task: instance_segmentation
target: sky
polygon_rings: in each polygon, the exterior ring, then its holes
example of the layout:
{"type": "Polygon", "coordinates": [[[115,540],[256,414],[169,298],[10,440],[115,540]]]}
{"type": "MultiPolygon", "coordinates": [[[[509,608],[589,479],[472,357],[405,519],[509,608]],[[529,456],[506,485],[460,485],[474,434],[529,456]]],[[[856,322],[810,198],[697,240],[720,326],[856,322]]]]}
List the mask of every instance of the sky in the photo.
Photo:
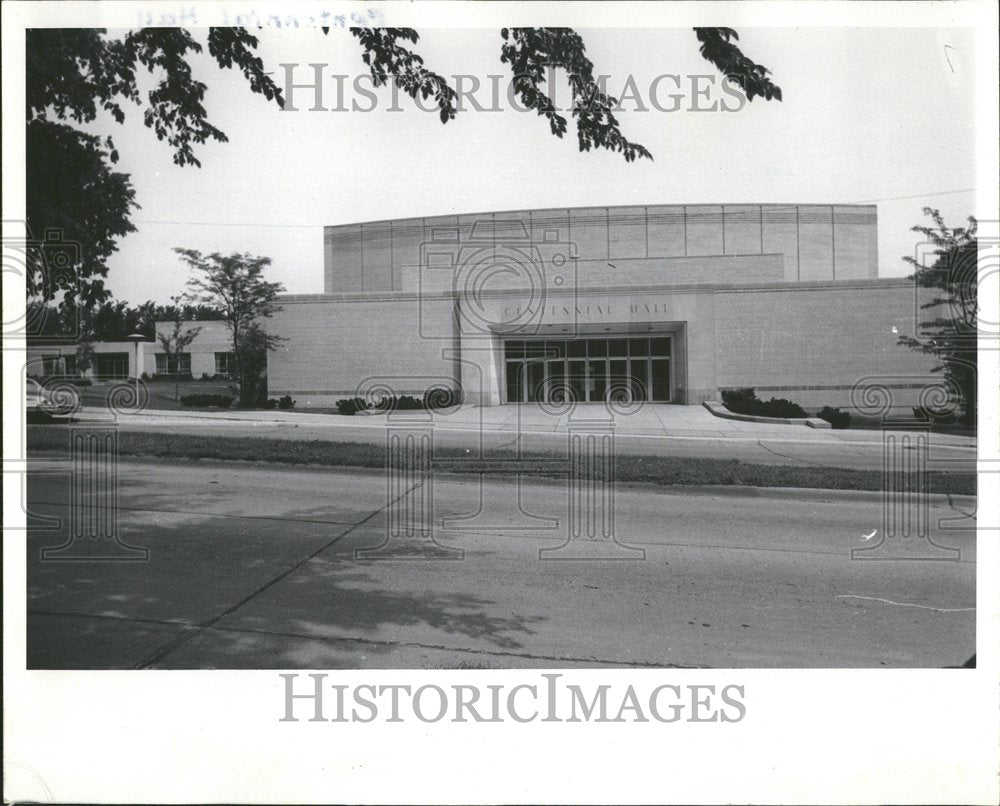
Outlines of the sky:
{"type": "MultiPolygon", "coordinates": [[[[501,111],[478,111],[470,104],[446,125],[402,96],[393,112],[389,89],[378,90],[379,104],[372,111],[311,111],[313,91],[295,89],[292,113],[252,93],[239,73],[219,71],[206,53],[192,59],[195,76],[208,86],[205,105],[211,121],[229,136],[229,143],[207,143],[196,149],[203,168],[174,166],[170,148],[144,126],[134,110],[123,127],[103,118],[90,128],[113,135],[122,157],[117,169],[130,173],[137,191],[136,232],[124,238],[111,260],[108,286],[115,297],[135,303],[148,299],[164,302],[183,290],[189,272],[172,250],[178,246],[208,252],[247,252],[272,258],[269,279],[281,282],[289,293],[323,292],[322,226],[363,221],[497,210],[587,206],[719,203],[878,203],[880,276],[908,274],[902,255],[914,253],[913,224],[924,223],[923,206],[938,207],[954,227],[974,211],[976,124],[973,31],[965,28],[761,28],[740,30],[743,53],[769,68],[785,99],[780,103],[757,99],[735,112],[692,110],[691,106],[732,101],[715,87],[706,99],[694,100],[689,75],[715,76],[690,29],[580,29],[597,74],[608,75],[608,92],[621,96],[631,75],[645,110],[630,100],[618,117],[624,135],[650,149],[655,159],[629,162],[608,151],[579,152],[572,122],[564,140],[552,136],[543,117],[517,111],[501,96],[501,111]],[[681,110],[659,112],[649,101],[652,81],[664,74],[681,76],[681,110]]],[[[351,90],[353,77],[365,70],[356,41],[344,31],[260,30],[263,63],[284,85],[284,64],[292,64],[296,83],[312,82],[310,63],[323,64],[323,103],[337,106],[336,74],[346,75],[346,105],[368,106],[368,98],[351,90]]],[[[510,74],[500,60],[499,30],[420,29],[421,39],[414,48],[439,74],[476,76],[489,88],[489,76],[510,74]]],[[[671,109],[672,79],[663,79],[656,97],[663,109],[671,109]]],[[[485,88],[475,95],[483,107],[492,106],[485,88]]]]}

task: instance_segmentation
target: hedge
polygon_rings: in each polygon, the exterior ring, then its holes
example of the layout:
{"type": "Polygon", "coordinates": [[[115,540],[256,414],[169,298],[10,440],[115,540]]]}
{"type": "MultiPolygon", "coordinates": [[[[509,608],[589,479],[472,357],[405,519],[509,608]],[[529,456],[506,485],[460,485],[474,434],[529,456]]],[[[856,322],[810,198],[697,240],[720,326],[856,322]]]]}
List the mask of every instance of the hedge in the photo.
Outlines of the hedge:
{"type": "Polygon", "coordinates": [[[207,394],[192,394],[183,396],[179,399],[184,406],[201,407],[213,407],[229,408],[234,398],[225,395],[207,394]]]}

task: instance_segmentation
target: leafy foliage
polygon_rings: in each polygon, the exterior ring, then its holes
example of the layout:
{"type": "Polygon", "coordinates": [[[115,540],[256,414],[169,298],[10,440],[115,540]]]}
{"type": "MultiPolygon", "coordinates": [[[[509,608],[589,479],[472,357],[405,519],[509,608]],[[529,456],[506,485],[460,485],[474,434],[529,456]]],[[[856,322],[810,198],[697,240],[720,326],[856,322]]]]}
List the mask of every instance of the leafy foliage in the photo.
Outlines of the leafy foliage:
{"type": "Polygon", "coordinates": [[[334,403],[340,415],[353,416],[359,411],[363,411],[372,408],[370,404],[362,398],[357,397],[338,400],[334,403]]]}
{"type": "Polygon", "coordinates": [[[207,394],[191,394],[180,397],[180,401],[183,405],[195,407],[212,407],[229,408],[234,398],[225,395],[207,394]]]}
{"type": "Polygon", "coordinates": [[[457,104],[457,94],[443,77],[424,67],[424,59],[398,42],[402,40],[417,43],[419,36],[415,30],[406,28],[355,28],[350,30],[363,47],[362,59],[369,68],[375,87],[384,86],[390,77],[397,87],[414,99],[419,95],[424,101],[432,95],[438,107],[441,122],[446,123],[455,117],[457,104]]]}
{"type": "MultiPolygon", "coordinates": [[[[103,113],[123,124],[128,106],[142,107],[143,124],[170,147],[177,166],[201,166],[194,148],[208,141],[227,142],[227,135],[209,121],[204,104],[207,86],[193,75],[188,59],[205,48],[184,28],[144,28],[130,31],[120,39],[108,37],[104,29],[38,29],[26,32],[27,226],[30,237],[43,240],[51,230],[76,247],[72,263],[57,274],[48,270],[40,252],[28,252],[27,281],[29,297],[44,302],[60,299],[64,304],[90,306],[107,300],[107,261],[116,250],[118,240],[136,229],[130,218],[139,206],[129,176],[112,169],[120,158],[112,138],[83,133],[72,124],[92,124],[103,113]],[[143,98],[139,82],[149,73],[154,87],[143,98]]],[[[562,139],[567,129],[567,119],[555,110],[543,87],[552,68],[566,71],[575,100],[572,109],[580,151],[603,148],[622,154],[627,161],[653,157],[645,147],[624,137],[613,111],[618,101],[601,90],[581,37],[570,28],[506,28],[502,30],[501,61],[511,66],[515,91],[522,104],[548,119],[551,132],[562,139]]],[[[423,58],[406,45],[419,42],[418,32],[405,28],[351,28],[376,87],[392,82],[415,100],[433,98],[443,124],[456,117],[458,97],[445,78],[425,66],[423,58]]],[[[239,70],[252,92],[282,106],[285,101],[257,54],[258,39],[243,28],[208,28],[207,51],[221,70],[239,70]]],[[[737,32],[727,28],[695,28],[702,55],[743,88],[748,98],[781,99],[781,90],[769,80],[767,69],[744,56],[736,44],[737,32]]]]}
{"type": "Polygon", "coordinates": [[[220,309],[229,329],[240,388],[240,406],[249,407],[260,403],[260,375],[266,368],[266,354],[280,342],[281,338],[262,329],[261,320],[269,318],[280,309],[275,299],[284,289],[280,283],[269,282],[264,279],[263,272],[271,263],[270,258],[237,253],[226,256],[216,253],[206,256],[195,250],[178,248],[174,250],[196,273],[188,282],[189,298],[194,302],[220,309]]]}
{"type": "Polygon", "coordinates": [[[978,266],[978,224],[975,218],[968,217],[968,227],[951,229],[947,227],[939,211],[932,208],[924,208],[923,213],[932,219],[933,226],[913,226],[912,231],[921,233],[933,247],[934,261],[926,266],[910,255],[902,258],[915,269],[911,278],[921,287],[935,289],[941,292],[922,304],[920,309],[935,312],[935,316],[920,323],[921,336],[900,335],[899,343],[939,359],[933,371],[942,373],[961,399],[962,423],[972,427],[976,422],[977,396],[978,266]]]}
{"type": "Polygon", "coordinates": [[[730,28],[716,27],[718,28],[694,28],[697,38],[701,44],[699,51],[704,58],[715,66],[729,79],[734,82],[742,89],[748,101],[752,101],[754,97],[762,96],[767,100],[782,100],[781,88],[774,85],[768,76],[769,70],[745,56],[733,40],[739,41],[738,33],[730,28]]]}
{"type": "Polygon", "coordinates": [[[37,335],[54,337],[64,335],[84,338],[93,341],[124,341],[130,334],[141,333],[148,341],[156,338],[155,323],[164,321],[189,320],[207,321],[223,319],[221,311],[210,306],[185,302],[164,305],[149,301],[133,306],[124,301],[119,301],[112,298],[81,309],[73,305],[54,306],[36,301],[28,302],[29,318],[42,324],[37,335]]]}
{"type": "Polygon", "coordinates": [[[820,419],[824,420],[830,424],[833,429],[844,429],[849,428],[852,420],[851,414],[836,407],[825,406],[815,415],[820,419]]]}
{"type": "MultiPolygon", "coordinates": [[[[173,321],[173,329],[168,333],[157,333],[157,339],[163,351],[166,355],[168,368],[172,364],[179,369],[180,357],[201,331],[201,327],[185,328],[179,314],[173,321]]],[[[174,391],[174,400],[178,399],[179,373],[175,368],[174,391]]],[[[179,305],[180,297],[173,297],[175,308],[179,305]]]]}
{"type": "Polygon", "coordinates": [[[725,390],[721,392],[723,403],[726,408],[735,413],[766,417],[786,419],[791,418],[804,418],[808,416],[807,412],[799,405],[787,399],[773,397],[765,402],[757,397],[754,388],[742,388],[733,390],[725,390]]]}
{"type": "Polygon", "coordinates": [[[136,229],[129,219],[136,206],[134,190],[127,175],[110,169],[111,152],[96,136],[85,134],[71,127],[44,120],[28,121],[26,136],[26,208],[28,235],[40,241],[50,241],[49,233],[56,233],[55,239],[72,245],[70,262],[57,271],[48,263],[44,249],[28,249],[25,254],[27,295],[41,303],[64,295],[75,304],[90,306],[108,297],[104,282],[108,272],[106,261],[117,249],[117,240],[136,229]]]}
{"type": "Polygon", "coordinates": [[[513,89],[525,107],[547,118],[551,133],[560,138],[567,132],[567,120],[555,108],[544,87],[552,67],[565,69],[571,87],[573,103],[571,112],[576,121],[579,149],[586,152],[597,146],[621,153],[629,163],[639,157],[652,159],[650,152],[641,145],[630,141],[620,132],[618,120],[611,111],[618,103],[617,99],[604,93],[595,81],[592,62],[586,57],[583,40],[574,30],[565,28],[503,28],[501,34],[504,43],[501,50],[501,61],[510,65],[513,76],[513,89]]]}
{"type": "MultiPolygon", "coordinates": [[[[207,86],[193,77],[187,56],[201,52],[203,47],[183,28],[147,28],[129,32],[121,39],[108,38],[104,29],[36,29],[26,31],[26,138],[27,226],[30,237],[41,240],[52,230],[76,246],[74,263],[57,274],[50,271],[36,249],[27,253],[27,288],[29,296],[43,303],[62,297],[68,304],[89,306],[106,300],[107,259],[117,250],[117,240],[136,229],[129,218],[138,206],[129,176],[111,169],[120,157],[112,139],[84,133],[70,124],[91,124],[102,111],[123,124],[128,105],[143,106],[143,123],[172,148],[175,164],[200,166],[193,147],[210,139],[225,143],[226,135],[209,122],[203,102],[207,86]],[[139,88],[139,71],[150,72],[156,83],[143,100],[139,88]]],[[[221,69],[240,68],[253,91],[279,103],[282,95],[255,54],[258,40],[243,29],[213,28],[208,31],[209,50],[221,69]]]]}

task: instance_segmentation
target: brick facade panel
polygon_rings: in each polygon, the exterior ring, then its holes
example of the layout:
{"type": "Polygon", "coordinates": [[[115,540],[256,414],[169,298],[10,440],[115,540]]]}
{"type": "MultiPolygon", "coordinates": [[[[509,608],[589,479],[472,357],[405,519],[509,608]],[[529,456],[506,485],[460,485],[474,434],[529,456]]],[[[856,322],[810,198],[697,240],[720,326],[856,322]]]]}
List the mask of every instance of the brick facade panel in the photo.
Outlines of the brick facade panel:
{"type": "Polygon", "coordinates": [[[415,298],[334,299],[318,297],[311,301],[285,301],[282,309],[267,322],[267,330],[286,339],[268,357],[268,389],[271,397],[289,393],[298,400],[300,406],[318,405],[331,406],[335,399],[351,396],[367,380],[377,375],[397,385],[401,394],[423,394],[422,379],[430,377],[454,378],[454,366],[441,353],[452,346],[449,338],[420,338],[421,330],[447,335],[453,332],[453,304],[451,300],[425,300],[422,304],[415,298]]]}

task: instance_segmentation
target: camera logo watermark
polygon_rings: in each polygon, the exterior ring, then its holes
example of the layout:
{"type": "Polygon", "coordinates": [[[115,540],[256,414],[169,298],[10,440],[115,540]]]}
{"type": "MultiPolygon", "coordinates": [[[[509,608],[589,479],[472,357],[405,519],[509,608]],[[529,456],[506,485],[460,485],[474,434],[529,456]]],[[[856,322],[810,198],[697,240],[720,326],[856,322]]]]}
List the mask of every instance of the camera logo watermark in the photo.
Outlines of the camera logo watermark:
{"type": "Polygon", "coordinates": [[[81,245],[77,242],[66,238],[60,229],[47,229],[41,238],[35,238],[28,232],[24,222],[4,220],[3,225],[2,248],[2,270],[5,300],[15,299],[20,295],[14,293],[14,286],[23,281],[26,300],[24,312],[16,315],[8,312],[15,306],[5,305],[2,327],[4,344],[26,339],[39,343],[77,339],[80,335],[79,305],[64,306],[58,314],[44,302],[58,298],[67,297],[71,300],[78,299],[78,281],[76,272],[81,262],[81,245]]]}

